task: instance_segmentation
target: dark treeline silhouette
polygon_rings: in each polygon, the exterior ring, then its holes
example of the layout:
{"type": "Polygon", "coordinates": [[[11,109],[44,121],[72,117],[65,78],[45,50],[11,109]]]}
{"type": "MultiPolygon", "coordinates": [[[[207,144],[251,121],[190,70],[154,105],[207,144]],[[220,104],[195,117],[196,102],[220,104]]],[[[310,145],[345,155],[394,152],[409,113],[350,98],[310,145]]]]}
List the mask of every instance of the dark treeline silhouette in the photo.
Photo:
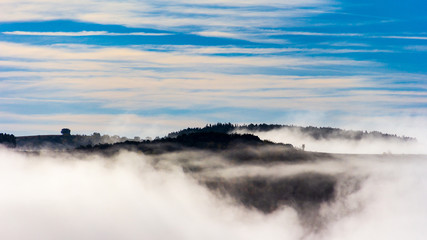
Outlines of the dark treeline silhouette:
{"type": "MultiPolygon", "coordinates": [[[[71,135],[69,129],[62,129],[61,132],[62,135],[47,135],[25,136],[16,138],[16,146],[21,149],[28,150],[36,150],[45,149],[58,150],[73,149],[80,146],[92,145],[105,144],[111,144],[119,142],[124,142],[130,140],[125,137],[121,137],[116,135],[112,136],[106,135],[102,135],[96,132],[91,135],[71,135]]],[[[139,140],[137,137],[131,140],[139,140]]]]}
{"type": "MultiPolygon", "coordinates": [[[[38,150],[42,149],[65,150],[73,149],[84,146],[89,149],[91,146],[100,145],[105,148],[114,143],[120,143],[133,141],[142,143],[142,145],[152,146],[160,142],[164,145],[156,150],[146,147],[140,147],[146,149],[146,152],[163,152],[166,150],[161,150],[163,146],[174,144],[180,146],[177,148],[188,147],[203,149],[226,149],[230,143],[236,144],[240,141],[246,144],[253,144],[258,142],[258,144],[267,144],[267,141],[262,141],[257,137],[250,134],[236,135],[232,133],[241,131],[251,133],[283,129],[287,129],[293,131],[297,131],[302,134],[317,140],[326,139],[361,140],[370,138],[401,141],[415,141],[415,139],[407,137],[399,137],[395,135],[387,134],[379,132],[355,131],[344,130],[336,128],[324,127],[302,127],[289,125],[269,124],[256,124],[240,125],[228,123],[218,123],[216,124],[209,124],[202,128],[189,128],[170,133],[166,137],[162,138],[157,137],[152,141],[149,137],[142,141],[138,136],[131,139],[125,137],[104,135],[95,132],[91,135],[71,135],[71,130],[66,128],[61,130],[61,135],[45,135],[18,137],[13,141],[13,137],[4,136],[3,139],[11,138],[2,142],[8,142],[9,147],[15,146],[19,149],[28,150],[38,150]]],[[[289,143],[287,147],[293,147],[289,143]]],[[[168,147],[170,149],[177,147],[168,147]]]]}
{"type": "Polygon", "coordinates": [[[210,132],[225,133],[229,133],[236,129],[239,126],[234,124],[228,123],[219,123],[215,124],[207,124],[205,127],[201,128],[189,128],[174,132],[168,134],[168,137],[173,138],[178,136],[181,135],[193,133],[206,133],[210,132]]]}
{"type": "MultiPolygon", "coordinates": [[[[235,142],[243,139],[247,144],[251,138],[252,142],[261,141],[252,135],[241,135],[235,139],[237,135],[233,137],[233,133],[241,131],[251,133],[283,129],[287,129],[293,131],[297,131],[302,134],[317,140],[326,139],[360,140],[370,138],[403,141],[415,141],[415,139],[407,137],[401,137],[376,131],[371,132],[363,131],[353,131],[327,127],[302,127],[290,125],[268,124],[256,124],[240,125],[229,123],[219,123],[215,124],[209,124],[202,128],[187,128],[176,132],[172,132],[163,138],[155,137],[154,143],[164,142],[175,143],[179,142],[182,146],[217,149],[226,148],[230,142],[235,142]]],[[[95,132],[91,135],[72,135],[70,129],[65,128],[61,130],[61,135],[44,135],[16,137],[17,140],[2,140],[11,146],[15,146],[19,149],[30,150],[39,150],[45,148],[59,150],[72,149],[83,146],[92,146],[101,144],[105,145],[129,141],[141,142],[144,143],[151,142],[151,138],[141,141],[140,137],[135,137],[131,139],[125,137],[104,135],[95,132]]],[[[10,137],[3,137],[3,139],[7,139],[10,137]]]]}
{"type": "MultiPolygon", "coordinates": [[[[254,146],[271,145],[275,145],[274,143],[262,140],[258,137],[251,134],[230,134],[215,132],[199,132],[195,133],[183,134],[173,138],[171,137],[160,138],[152,140],[134,141],[127,141],[114,144],[105,144],[81,146],[77,149],[91,150],[113,148],[117,147],[122,148],[127,146],[125,145],[138,146],[139,150],[149,154],[162,153],[169,151],[182,150],[186,148],[188,149],[211,150],[223,150],[231,148],[237,145],[254,146]],[[160,152],[158,151],[153,152],[148,149],[153,146],[164,146],[165,150],[160,152]]],[[[285,146],[292,147],[291,145],[287,145],[285,146]]]]}
{"type": "Polygon", "coordinates": [[[324,139],[335,139],[356,140],[360,140],[368,138],[387,139],[394,139],[404,141],[415,141],[414,138],[383,133],[376,131],[369,132],[367,131],[361,131],[345,130],[337,128],[325,127],[312,127],[314,126],[303,127],[290,125],[270,124],[245,124],[241,125],[228,123],[218,123],[216,124],[209,124],[202,128],[189,128],[170,133],[167,137],[176,137],[184,134],[200,132],[211,132],[230,133],[234,131],[243,130],[254,132],[263,132],[282,129],[297,131],[312,138],[317,140],[324,139]]]}
{"type": "Polygon", "coordinates": [[[16,137],[12,134],[0,133],[0,144],[6,146],[6,147],[10,147],[12,148],[16,147],[16,137]]]}
{"type": "Polygon", "coordinates": [[[195,132],[197,133],[183,134],[180,135],[175,138],[164,138],[156,141],[159,142],[173,142],[181,144],[188,147],[192,147],[204,149],[224,149],[228,148],[232,144],[236,144],[240,143],[248,145],[264,144],[270,144],[270,142],[260,140],[259,137],[255,136],[251,134],[230,134],[218,132],[195,132]]]}

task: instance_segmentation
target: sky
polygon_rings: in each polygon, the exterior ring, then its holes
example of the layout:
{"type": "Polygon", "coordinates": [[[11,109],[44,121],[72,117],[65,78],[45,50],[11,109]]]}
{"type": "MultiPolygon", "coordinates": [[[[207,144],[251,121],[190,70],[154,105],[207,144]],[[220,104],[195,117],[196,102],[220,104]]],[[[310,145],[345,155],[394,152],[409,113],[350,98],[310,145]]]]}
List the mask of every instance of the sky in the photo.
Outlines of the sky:
{"type": "Polygon", "coordinates": [[[117,1],[105,0],[0,0],[0,131],[18,135],[59,134],[62,127],[69,127],[74,134],[89,134],[96,132],[132,137],[162,136],[171,131],[218,122],[245,123],[272,123],[337,127],[359,130],[378,130],[400,135],[424,138],[427,133],[427,2],[420,0],[397,1],[371,0],[244,0],[227,1],[219,0],[162,0],[158,1],[126,0],[117,1]]]}

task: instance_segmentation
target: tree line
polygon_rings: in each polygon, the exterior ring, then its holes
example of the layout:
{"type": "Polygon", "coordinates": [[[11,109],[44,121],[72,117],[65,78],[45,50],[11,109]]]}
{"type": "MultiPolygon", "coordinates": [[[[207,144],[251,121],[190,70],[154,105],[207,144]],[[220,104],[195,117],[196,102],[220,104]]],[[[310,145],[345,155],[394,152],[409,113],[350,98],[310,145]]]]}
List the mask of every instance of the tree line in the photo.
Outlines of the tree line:
{"type": "Polygon", "coordinates": [[[8,147],[12,147],[12,148],[16,147],[16,137],[12,134],[0,133],[0,144],[5,146],[8,147]]]}

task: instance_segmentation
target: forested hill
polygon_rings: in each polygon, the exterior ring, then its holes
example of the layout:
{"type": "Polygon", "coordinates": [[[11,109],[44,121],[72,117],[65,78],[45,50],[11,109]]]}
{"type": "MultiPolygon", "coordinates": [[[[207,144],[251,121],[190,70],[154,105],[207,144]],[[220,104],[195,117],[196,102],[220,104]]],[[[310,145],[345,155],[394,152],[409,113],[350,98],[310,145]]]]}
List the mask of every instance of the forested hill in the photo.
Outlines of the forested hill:
{"type": "MultiPolygon", "coordinates": [[[[315,140],[331,139],[340,140],[352,140],[357,141],[366,139],[391,140],[402,142],[417,141],[413,138],[382,133],[377,131],[370,132],[364,131],[343,130],[338,128],[324,127],[303,127],[290,125],[268,124],[256,124],[240,125],[228,123],[219,123],[217,124],[209,124],[202,128],[188,128],[175,132],[169,133],[165,138],[155,138],[159,142],[175,142],[179,141],[182,145],[205,148],[210,148],[210,144],[217,146],[224,146],[231,142],[236,142],[237,135],[233,136],[233,133],[239,133],[244,135],[237,137],[241,140],[247,141],[259,132],[276,131],[280,134],[286,135],[287,134],[298,133],[315,140]],[[220,133],[219,135],[211,133],[220,133]],[[191,140],[188,136],[191,135],[191,140]]],[[[62,135],[43,135],[16,137],[11,134],[4,134],[0,135],[0,144],[9,147],[16,147],[22,150],[29,150],[52,149],[59,150],[72,149],[82,146],[92,146],[100,144],[110,144],[128,141],[140,142],[150,142],[149,138],[143,141],[138,137],[131,139],[125,137],[102,135],[99,132],[89,136],[83,135],[71,135],[70,129],[63,129],[62,135]]]]}
{"type": "Polygon", "coordinates": [[[244,132],[252,133],[257,132],[265,132],[275,130],[286,130],[297,131],[303,134],[311,137],[316,140],[327,139],[361,140],[370,138],[391,140],[392,139],[402,141],[415,141],[415,139],[410,137],[400,136],[374,131],[370,132],[366,131],[361,131],[345,130],[337,128],[325,127],[315,127],[311,126],[305,127],[289,125],[271,124],[254,124],[242,125],[227,123],[219,123],[215,124],[209,124],[202,128],[189,128],[171,133],[167,136],[173,138],[184,134],[195,133],[217,132],[221,133],[244,132]]]}
{"type": "Polygon", "coordinates": [[[16,145],[16,137],[12,134],[0,133],[0,145],[5,145],[3,146],[14,148],[16,145]]]}

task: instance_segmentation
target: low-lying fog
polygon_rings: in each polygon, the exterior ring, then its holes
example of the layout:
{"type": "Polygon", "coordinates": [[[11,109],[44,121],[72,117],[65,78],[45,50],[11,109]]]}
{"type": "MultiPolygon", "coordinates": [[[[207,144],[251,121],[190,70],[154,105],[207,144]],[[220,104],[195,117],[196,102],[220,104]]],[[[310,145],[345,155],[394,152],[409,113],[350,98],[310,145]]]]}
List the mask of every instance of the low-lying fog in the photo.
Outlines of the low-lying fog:
{"type": "Polygon", "coordinates": [[[364,239],[400,239],[423,240],[427,234],[427,177],[427,160],[425,156],[348,156],[341,159],[323,159],[301,163],[276,163],[272,165],[234,165],[224,159],[201,152],[182,152],[151,157],[137,153],[125,152],[110,158],[100,156],[44,152],[39,155],[20,153],[0,148],[0,239],[24,240],[29,239],[60,240],[75,239],[83,240],[96,239],[148,239],[152,240],[161,239],[245,239],[319,239],[323,240],[364,239]],[[338,180],[334,201],[322,203],[319,214],[324,226],[313,232],[293,207],[285,206],[269,214],[244,207],[231,198],[209,190],[199,183],[201,179],[218,178],[230,179],[253,175],[261,175],[268,178],[275,178],[303,173],[329,174],[338,180]],[[203,170],[192,173],[184,171],[187,166],[197,166],[203,170]]]}
{"type": "Polygon", "coordinates": [[[337,136],[334,138],[324,139],[326,138],[315,139],[308,134],[302,132],[297,129],[284,128],[280,129],[276,129],[271,131],[259,131],[239,130],[235,133],[248,133],[253,134],[259,137],[263,140],[268,140],[279,143],[289,143],[296,147],[301,148],[304,143],[305,150],[310,151],[334,153],[361,154],[381,154],[385,153],[400,154],[427,154],[427,145],[424,141],[426,139],[417,139],[417,141],[406,141],[396,139],[366,138],[362,140],[355,140],[347,139],[337,136]]]}

